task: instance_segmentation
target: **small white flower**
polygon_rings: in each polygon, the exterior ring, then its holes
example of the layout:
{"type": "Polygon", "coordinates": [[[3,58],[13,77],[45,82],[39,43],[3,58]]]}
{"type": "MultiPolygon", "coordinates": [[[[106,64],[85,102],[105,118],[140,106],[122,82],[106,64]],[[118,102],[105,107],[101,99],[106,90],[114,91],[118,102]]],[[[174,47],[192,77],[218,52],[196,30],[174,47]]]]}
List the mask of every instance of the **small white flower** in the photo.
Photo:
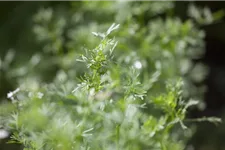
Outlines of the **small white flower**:
{"type": "Polygon", "coordinates": [[[18,87],[17,89],[13,91],[8,93],[7,96],[7,98],[10,98],[11,100],[15,100],[14,99],[13,95],[17,93],[17,91],[18,93],[20,89],[18,87]]]}
{"type": "Polygon", "coordinates": [[[5,131],[7,130],[1,129],[0,130],[0,139],[3,139],[8,137],[9,136],[9,132],[5,131]]]}
{"type": "Polygon", "coordinates": [[[39,92],[38,91],[37,95],[40,100],[44,95],[43,93],[39,92]]]}
{"type": "Polygon", "coordinates": [[[140,69],[142,68],[142,65],[140,61],[135,61],[134,66],[135,68],[140,69]]]}

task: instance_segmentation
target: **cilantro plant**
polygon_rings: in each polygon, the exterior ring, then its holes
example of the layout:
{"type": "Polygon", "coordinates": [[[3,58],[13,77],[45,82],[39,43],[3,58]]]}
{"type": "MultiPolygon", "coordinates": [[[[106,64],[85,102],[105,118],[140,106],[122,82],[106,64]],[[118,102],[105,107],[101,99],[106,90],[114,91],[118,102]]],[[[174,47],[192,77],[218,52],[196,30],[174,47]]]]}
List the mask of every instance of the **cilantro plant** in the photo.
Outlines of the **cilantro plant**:
{"type": "MultiPolygon", "coordinates": [[[[7,72],[7,76],[14,78],[19,88],[9,93],[8,98],[12,101],[13,105],[7,103],[0,105],[2,109],[0,116],[2,126],[12,133],[11,142],[21,143],[25,150],[99,150],[142,150],[146,149],[161,150],[180,150],[185,148],[186,141],[192,134],[192,130],[188,128],[188,121],[205,121],[220,122],[214,118],[204,118],[193,120],[186,119],[187,108],[198,103],[194,100],[188,100],[191,94],[186,89],[196,90],[188,81],[187,75],[192,68],[191,59],[202,54],[204,46],[204,32],[195,27],[191,20],[182,21],[173,15],[174,2],[120,2],[95,2],[91,3],[85,2],[71,2],[69,9],[62,7],[53,9],[49,8],[40,10],[34,17],[34,25],[33,29],[42,51],[35,53],[27,63],[16,67],[7,72]],[[166,19],[160,16],[166,14],[166,19]],[[146,16],[151,19],[146,20],[146,16]],[[111,21],[121,23],[116,24],[111,21]]],[[[206,74],[200,75],[200,79],[206,74]]]]}
{"type": "Polygon", "coordinates": [[[94,35],[100,36],[101,40],[99,45],[83,54],[76,60],[86,64],[87,71],[84,75],[80,77],[81,81],[73,90],[65,87],[63,84],[58,85],[52,84],[43,86],[37,92],[17,90],[8,95],[14,102],[16,109],[12,115],[8,117],[7,125],[9,129],[13,133],[11,142],[18,142],[24,144],[24,150],[43,149],[65,150],[74,149],[94,149],[111,150],[116,149],[120,150],[155,149],[160,149],[164,150],[171,149],[177,150],[184,149],[184,142],[178,139],[183,135],[175,134],[174,127],[177,124],[184,129],[188,128],[183,123],[185,118],[187,107],[197,103],[192,101],[188,103],[184,103],[181,96],[182,79],[164,85],[166,88],[166,92],[162,93],[155,97],[150,97],[148,91],[145,87],[145,83],[141,83],[139,77],[139,71],[132,66],[125,66],[117,62],[115,57],[113,57],[116,52],[116,47],[117,43],[116,38],[110,38],[110,33],[120,26],[113,24],[104,34],[93,32],[94,35]],[[155,108],[156,115],[148,111],[155,108]]]}

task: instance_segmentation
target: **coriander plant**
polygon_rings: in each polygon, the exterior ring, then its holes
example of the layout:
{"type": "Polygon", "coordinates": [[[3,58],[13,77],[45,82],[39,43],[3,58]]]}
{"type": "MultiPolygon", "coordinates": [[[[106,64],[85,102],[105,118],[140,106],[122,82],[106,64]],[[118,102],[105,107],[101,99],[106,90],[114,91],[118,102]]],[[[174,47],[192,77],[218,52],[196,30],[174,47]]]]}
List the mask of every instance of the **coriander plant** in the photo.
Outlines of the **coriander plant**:
{"type": "MultiPolygon", "coordinates": [[[[204,32],[198,29],[191,19],[183,21],[173,15],[174,2],[126,2],[122,1],[114,2],[82,2],[70,2],[69,7],[43,8],[33,17],[34,24],[33,29],[35,37],[40,46],[41,51],[36,52],[26,64],[19,65],[9,70],[10,63],[4,61],[7,71],[6,76],[15,79],[16,90],[9,93],[8,98],[14,104],[5,103],[0,105],[1,111],[0,117],[1,121],[0,125],[12,133],[10,142],[22,143],[24,150],[147,150],[178,150],[185,149],[186,140],[194,133],[188,125],[191,121],[204,121],[221,122],[215,118],[204,118],[192,120],[186,118],[187,110],[190,106],[197,105],[198,101],[190,99],[190,96],[200,94],[193,92],[196,88],[189,82],[190,78],[197,78],[189,75],[193,66],[190,60],[201,55],[204,47],[204,32]],[[161,17],[166,14],[165,18],[161,17]]],[[[199,74],[198,79],[203,79],[205,74],[199,74]]],[[[10,51],[9,56],[11,61],[14,54],[10,51]]]]}
{"type": "Polygon", "coordinates": [[[11,142],[18,142],[24,145],[24,150],[36,150],[40,149],[47,150],[94,149],[110,150],[119,149],[127,150],[160,149],[165,150],[170,149],[176,150],[184,149],[184,142],[179,139],[183,134],[175,134],[174,128],[183,128],[184,132],[187,128],[183,122],[185,118],[187,108],[197,102],[192,101],[185,103],[182,99],[182,80],[172,81],[165,84],[166,92],[161,93],[157,96],[151,97],[144,83],[141,83],[139,77],[139,71],[132,66],[125,66],[117,62],[115,57],[113,57],[116,52],[116,47],[117,43],[116,38],[111,38],[109,34],[120,26],[114,24],[104,33],[99,33],[93,32],[94,35],[101,38],[100,44],[93,49],[87,51],[76,60],[86,64],[87,71],[84,75],[80,77],[80,82],[73,90],[67,88],[62,84],[54,84],[46,85],[36,91],[17,90],[8,96],[14,102],[15,109],[11,115],[7,117],[7,125],[9,130],[13,133],[11,142]],[[151,109],[155,109],[155,113],[151,113],[151,109]]]}

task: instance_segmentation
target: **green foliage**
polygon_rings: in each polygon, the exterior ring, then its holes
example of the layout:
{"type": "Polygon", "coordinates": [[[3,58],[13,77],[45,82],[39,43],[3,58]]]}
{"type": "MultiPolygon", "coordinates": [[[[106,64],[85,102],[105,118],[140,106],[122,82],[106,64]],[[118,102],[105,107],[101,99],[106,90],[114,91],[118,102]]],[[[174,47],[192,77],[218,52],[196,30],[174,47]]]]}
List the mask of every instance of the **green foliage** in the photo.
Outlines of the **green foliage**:
{"type": "Polygon", "coordinates": [[[201,25],[205,25],[209,24],[214,23],[221,20],[221,19],[224,15],[224,10],[222,10],[212,13],[210,9],[208,7],[200,8],[199,8],[192,4],[192,5],[189,6],[189,8],[188,12],[189,16],[193,18],[197,23],[201,25]]]}
{"type": "MultiPolygon", "coordinates": [[[[35,24],[33,29],[42,50],[32,56],[26,64],[19,65],[6,72],[8,76],[15,79],[20,91],[10,92],[8,96],[14,104],[0,114],[4,119],[3,126],[13,133],[11,142],[18,142],[23,144],[25,150],[41,149],[68,150],[74,149],[87,150],[91,149],[104,150],[141,150],[146,149],[179,150],[184,149],[187,136],[185,132],[190,132],[185,125],[187,109],[192,105],[196,105],[197,101],[187,100],[191,94],[185,88],[195,90],[192,85],[187,82],[189,79],[188,74],[192,68],[191,59],[202,54],[204,33],[195,27],[191,20],[182,21],[173,15],[173,2],[95,2],[91,2],[71,2],[69,8],[61,7],[42,9],[34,17],[35,24]],[[181,128],[183,132],[176,132],[181,128]],[[166,14],[165,18],[159,17],[166,14]]],[[[5,60],[0,62],[4,67],[12,60],[10,51],[5,60]]]]}
{"type": "Polygon", "coordinates": [[[22,143],[26,149],[105,149],[170,149],[183,149],[181,143],[175,141],[179,140],[171,137],[170,132],[175,123],[179,122],[183,125],[182,121],[185,115],[186,107],[177,109],[177,101],[180,97],[181,80],[175,85],[168,85],[167,92],[151,100],[146,95],[146,91],[143,85],[139,81],[139,77],[135,68],[131,68],[127,67],[122,69],[120,64],[109,61],[117,42],[107,37],[111,30],[118,27],[113,24],[106,33],[98,46],[91,50],[86,51],[87,55],[81,55],[80,61],[85,62],[89,71],[84,76],[81,83],[72,91],[57,87],[53,89],[47,86],[37,93],[31,93],[22,92],[17,95],[15,102],[18,106],[18,110],[9,120],[9,126],[14,130],[12,139],[22,143]],[[146,103],[154,103],[152,104],[165,112],[159,117],[144,113],[146,103]],[[114,70],[118,74],[116,79],[113,75],[114,70]],[[116,66],[116,70],[111,67],[116,66]]]}

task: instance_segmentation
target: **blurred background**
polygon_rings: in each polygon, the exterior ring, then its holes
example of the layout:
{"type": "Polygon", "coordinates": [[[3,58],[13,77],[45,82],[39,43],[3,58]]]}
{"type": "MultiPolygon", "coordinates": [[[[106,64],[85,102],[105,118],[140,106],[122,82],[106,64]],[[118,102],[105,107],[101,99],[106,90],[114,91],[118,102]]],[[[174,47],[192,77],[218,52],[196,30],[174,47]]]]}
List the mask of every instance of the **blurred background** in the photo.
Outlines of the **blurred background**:
{"type": "MultiPolygon", "coordinates": [[[[6,101],[7,93],[14,90],[18,85],[23,86],[28,86],[32,89],[38,89],[38,82],[42,82],[49,83],[55,81],[56,76],[64,76],[59,70],[65,70],[70,71],[71,76],[80,75],[78,70],[75,74],[72,70],[71,63],[75,63],[67,57],[63,57],[71,51],[78,51],[84,47],[91,47],[96,42],[87,36],[94,30],[103,28],[114,22],[124,24],[124,28],[131,27],[140,29],[138,33],[131,39],[129,48],[138,49],[138,45],[142,43],[148,36],[144,34],[150,23],[155,21],[156,26],[161,23],[154,20],[160,19],[175,18],[174,21],[179,20],[183,22],[190,19],[193,23],[193,26],[204,33],[204,36],[196,37],[196,47],[192,48],[196,50],[191,58],[187,57],[192,65],[190,72],[181,74],[191,86],[185,89],[187,95],[200,100],[202,105],[189,111],[189,118],[195,118],[205,116],[215,116],[223,118],[225,114],[225,29],[225,2],[202,1],[196,2],[193,1],[189,2],[132,2],[117,4],[118,2],[52,2],[45,1],[35,2],[9,2],[0,2],[0,101],[6,101]],[[201,12],[203,12],[203,16],[201,19],[201,12]],[[205,78],[200,77],[202,73],[205,78]],[[64,59],[59,61],[60,57],[64,59]]],[[[195,133],[188,143],[193,146],[187,146],[187,150],[225,150],[225,145],[224,141],[225,135],[225,128],[224,123],[217,126],[206,122],[197,124],[195,133]]],[[[6,144],[8,139],[0,139],[0,150],[19,150],[22,146],[13,144],[11,145],[6,144]]],[[[125,31],[120,33],[121,38],[128,36],[134,31],[125,31]]],[[[150,28],[154,30],[151,34],[157,34],[157,28],[150,28]]],[[[169,41],[178,40],[169,35],[169,41]]],[[[142,55],[148,55],[147,49],[142,55]]],[[[169,32],[170,28],[164,30],[169,32]]],[[[171,26],[171,30],[175,30],[171,26]]],[[[83,68],[75,68],[79,70],[83,68]]]]}

